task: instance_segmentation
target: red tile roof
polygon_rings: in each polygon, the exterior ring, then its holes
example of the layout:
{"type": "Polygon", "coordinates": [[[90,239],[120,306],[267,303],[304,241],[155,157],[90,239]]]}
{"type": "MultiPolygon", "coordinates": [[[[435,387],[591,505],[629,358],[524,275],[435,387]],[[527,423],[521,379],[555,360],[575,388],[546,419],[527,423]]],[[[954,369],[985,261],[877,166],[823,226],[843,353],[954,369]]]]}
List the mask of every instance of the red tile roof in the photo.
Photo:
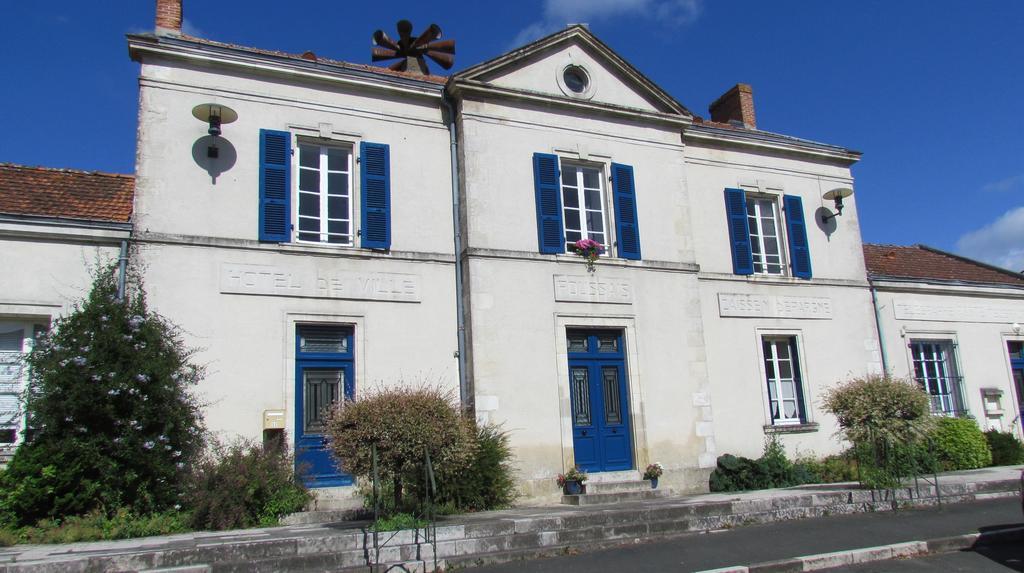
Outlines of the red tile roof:
{"type": "Polygon", "coordinates": [[[0,213],[9,214],[126,223],[131,217],[135,179],[132,175],[126,175],[53,168],[24,166],[0,162],[0,213]]]}
{"type": "Polygon", "coordinates": [[[188,41],[206,45],[244,51],[256,54],[275,56],[306,62],[313,62],[384,75],[424,81],[443,85],[448,81],[448,77],[435,75],[423,75],[418,73],[392,70],[386,67],[354,63],[330,59],[318,56],[309,52],[305,54],[296,54],[287,52],[249,47],[191,36],[183,35],[179,38],[188,41]],[[305,56],[309,53],[313,58],[305,56]]]}
{"type": "Polygon", "coordinates": [[[1024,287],[1024,275],[922,245],[904,246],[864,244],[863,248],[866,266],[870,278],[892,277],[901,278],[982,283],[1006,284],[1024,287]]]}

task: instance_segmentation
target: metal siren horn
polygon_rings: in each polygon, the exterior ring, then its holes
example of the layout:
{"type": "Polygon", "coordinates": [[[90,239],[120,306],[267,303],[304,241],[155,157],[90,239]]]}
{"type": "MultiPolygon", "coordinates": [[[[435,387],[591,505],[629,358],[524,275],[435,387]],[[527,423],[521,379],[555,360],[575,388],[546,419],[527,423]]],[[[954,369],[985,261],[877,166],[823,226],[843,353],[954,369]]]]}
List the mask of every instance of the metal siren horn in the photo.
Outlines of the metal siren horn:
{"type": "Polygon", "coordinates": [[[375,31],[373,37],[372,62],[398,59],[387,67],[392,70],[412,72],[426,75],[430,73],[425,58],[429,58],[446,70],[454,66],[455,40],[440,40],[441,28],[433,23],[417,37],[412,37],[413,24],[404,18],[397,23],[398,41],[393,40],[382,30],[375,31]]]}

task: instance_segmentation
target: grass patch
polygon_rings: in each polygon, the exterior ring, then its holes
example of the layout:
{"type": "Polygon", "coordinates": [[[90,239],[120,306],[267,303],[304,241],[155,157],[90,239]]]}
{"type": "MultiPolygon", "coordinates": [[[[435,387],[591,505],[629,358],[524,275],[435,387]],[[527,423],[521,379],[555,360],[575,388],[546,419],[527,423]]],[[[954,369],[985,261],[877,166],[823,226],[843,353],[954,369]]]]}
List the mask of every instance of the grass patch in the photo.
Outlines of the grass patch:
{"type": "Polygon", "coordinates": [[[10,546],[18,543],[33,544],[52,544],[121,539],[180,533],[192,531],[188,524],[190,515],[180,512],[168,512],[136,517],[124,509],[112,516],[95,513],[89,515],[69,517],[62,520],[42,520],[35,525],[13,529],[0,529],[0,546],[10,546]]]}
{"type": "Polygon", "coordinates": [[[383,532],[388,531],[395,531],[407,529],[413,529],[425,527],[430,524],[428,520],[420,518],[408,513],[399,513],[390,517],[380,518],[370,526],[371,531],[383,532]]]}

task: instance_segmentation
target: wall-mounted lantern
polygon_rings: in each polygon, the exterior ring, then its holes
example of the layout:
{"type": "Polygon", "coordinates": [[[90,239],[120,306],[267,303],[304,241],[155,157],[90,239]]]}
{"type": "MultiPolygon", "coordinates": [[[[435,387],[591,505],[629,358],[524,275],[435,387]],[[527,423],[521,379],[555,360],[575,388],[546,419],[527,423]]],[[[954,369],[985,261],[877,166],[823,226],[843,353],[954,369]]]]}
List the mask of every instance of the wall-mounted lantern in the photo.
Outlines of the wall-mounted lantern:
{"type": "Polygon", "coordinates": [[[822,222],[826,224],[829,220],[841,215],[844,207],[843,199],[852,195],[854,190],[847,188],[838,188],[826,192],[823,196],[824,200],[834,201],[835,209],[836,212],[832,214],[822,214],[822,222]]]}
{"type": "MultiPolygon", "coordinates": [[[[209,125],[208,134],[215,138],[221,135],[221,126],[236,121],[238,117],[238,113],[225,105],[212,103],[206,103],[195,106],[192,111],[192,115],[197,119],[209,125]]],[[[207,157],[212,158],[218,158],[218,149],[215,143],[209,146],[207,150],[207,157]]]]}

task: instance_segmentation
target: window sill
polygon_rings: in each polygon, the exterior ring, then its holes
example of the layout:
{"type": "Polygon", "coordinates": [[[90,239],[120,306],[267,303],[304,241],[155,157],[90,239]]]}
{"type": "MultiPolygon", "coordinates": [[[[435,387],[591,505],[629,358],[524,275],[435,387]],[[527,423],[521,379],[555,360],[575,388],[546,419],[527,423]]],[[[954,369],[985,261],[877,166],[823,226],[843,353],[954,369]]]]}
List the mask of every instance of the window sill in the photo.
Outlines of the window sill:
{"type": "Polygon", "coordinates": [[[787,434],[810,433],[815,432],[819,430],[819,423],[805,423],[803,424],[795,424],[767,425],[763,426],[765,434],[787,434]]]}

